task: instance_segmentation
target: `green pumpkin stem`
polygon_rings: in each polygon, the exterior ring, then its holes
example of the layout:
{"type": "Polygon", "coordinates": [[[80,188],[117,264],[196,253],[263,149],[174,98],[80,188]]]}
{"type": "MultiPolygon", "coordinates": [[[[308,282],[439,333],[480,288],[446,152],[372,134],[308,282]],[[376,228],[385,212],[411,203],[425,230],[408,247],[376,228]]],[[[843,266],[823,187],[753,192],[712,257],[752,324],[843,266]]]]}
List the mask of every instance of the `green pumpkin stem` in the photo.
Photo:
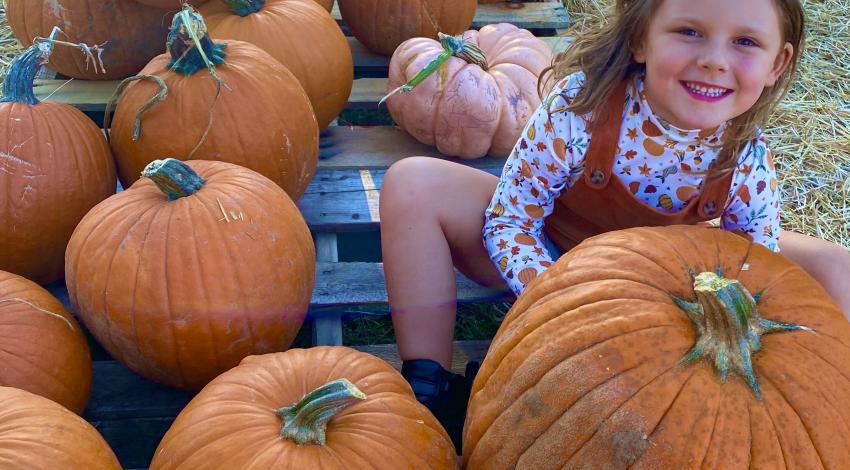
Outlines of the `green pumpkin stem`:
{"type": "Polygon", "coordinates": [[[166,47],[171,56],[168,67],[176,72],[188,75],[193,74],[203,69],[207,69],[212,76],[220,82],[215,70],[215,66],[224,62],[226,44],[213,42],[208,33],[202,16],[195,11],[190,5],[186,4],[180,12],[174,17],[171,27],[167,36],[166,47]]]}
{"type": "Polygon", "coordinates": [[[244,17],[261,10],[265,3],[265,0],[223,0],[231,9],[235,13],[240,16],[244,17]]]}
{"type": "Polygon", "coordinates": [[[293,441],[299,445],[311,444],[324,445],[326,441],[326,431],[327,423],[340,411],[356,402],[368,398],[356,386],[346,379],[339,379],[328,383],[307,394],[298,402],[290,406],[280,408],[276,412],[277,416],[281,418],[283,425],[280,434],[282,438],[293,441]]]}
{"type": "Polygon", "coordinates": [[[147,165],[142,172],[142,176],[151,179],[168,198],[169,200],[173,200],[192,195],[203,187],[205,180],[198,175],[190,166],[179,160],[172,158],[168,158],[163,160],[155,160],[147,165]]]}
{"type": "Polygon", "coordinates": [[[673,297],[674,302],[679,306],[695,326],[697,339],[695,344],[682,360],[686,362],[692,362],[704,357],[712,361],[722,381],[731,373],[735,373],[744,378],[753,390],[757,397],[762,398],[762,393],[752,365],[752,355],[761,349],[761,337],[767,334],[797,330],[814,331],[804,326],[764,319],[759,314],[756,300],[739,281],[725,278],[715,272],[704,272],[694,277],[694,290],[697,301],[691,302],[673,297]]]}
{"type": "Polygon", "coordinates": [[[422,82],[441,67],[452,56],[460,58],[471,64],[477,65],[486,71],[488,67],[486,59],[480,48],[459,36],[446,35],[442,33],[437,33],[443,49],[443,51],[407,82],[393,90],[380,100],[378,107],[393,95],[399,92],[405,93],[411,91],[422,82]]]}

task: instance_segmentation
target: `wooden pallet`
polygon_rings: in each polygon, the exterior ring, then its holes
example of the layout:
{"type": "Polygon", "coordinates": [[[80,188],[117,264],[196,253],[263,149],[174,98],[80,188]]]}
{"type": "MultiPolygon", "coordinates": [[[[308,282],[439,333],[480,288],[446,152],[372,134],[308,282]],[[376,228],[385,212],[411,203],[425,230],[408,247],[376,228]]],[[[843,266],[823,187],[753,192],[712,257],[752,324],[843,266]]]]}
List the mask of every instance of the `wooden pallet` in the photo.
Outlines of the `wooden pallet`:
{"type": "MultiPolygon", "coordinates": [[[[368,304],[387,304],[382,265],[377,259],[366,262],[339,262],[338,235],[347,232],[377,232],[379,224],[378,201],[383,175],[392,163],[408,156],[420,155],[451,159],[420,143],[393,126],[334,126],[321,133],[318,171],[298,205],[315,238],[317,250],[316,282],[308,318],[312,325],[311,344],[342,344],[342,316],[348,311],[368,304]]],[[[159,441],[175,417],[191,398],[190,394],[153,383],[131,372],[92,343],[95,361],[93,391],[85,416],[108,441],[125,468],[142,468],[147,466],[159,441]]],[[[556,51],[568,45],[568,38],[552,36],[567,26],[567,14],[559,1],[519,4],[520,8],[512,8],[504,4],[480,5],[473,26],[505,21],[532,30],[556,51]]],[[[372,54],[353,38],[348,37],[354,60],[356,81],[346,109],[378,109],[377,103],[387,90],[388,58],[372,54]]],[[[90,82],[52,79],[37,81],[36,96],[71,104],[95,117],[103,111],[119,81],[90,82]]],[[[458,301],[478,302],[512,298],[510,291],[484,288],[458,274],[458,301]]],[[[468,360],[481,360],[486,352],[488,341],[455,342],[453,369],[460,373],[468,360]]],[[[384,359],[397,368],[401,366],[396,347],[390,344],[356,347],[384,359]]],[[[496,174],[501,172],[504,159],[487,157],[462,163],[496,174]]],[[[64,285],[59,283],[47,287],[71,309],[64,285]]]]}

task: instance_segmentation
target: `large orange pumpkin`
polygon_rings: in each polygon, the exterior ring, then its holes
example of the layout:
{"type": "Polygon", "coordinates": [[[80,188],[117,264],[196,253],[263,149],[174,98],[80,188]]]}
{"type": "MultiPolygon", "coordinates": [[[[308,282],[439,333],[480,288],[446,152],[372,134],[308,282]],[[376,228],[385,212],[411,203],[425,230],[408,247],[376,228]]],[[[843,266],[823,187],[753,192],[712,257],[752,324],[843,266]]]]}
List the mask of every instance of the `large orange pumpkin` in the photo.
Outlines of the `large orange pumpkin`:
{"type": "Polygon", "coordinates": [[[182,162],[172,159],[152,162],[145,171],[147,177],[98,205],[80,222],[69,243],[66,262],[66,278],[70,299],[82,321],[111,355],[141,375],[158,382],[195,391],[222,372],[236,365],[244,356],[283,350],[291,344],[305,317],[313,289],[315,274],[315,251],[308,228],[292,200],[270,180],[249,169],[223,162],[195,161],[182,162]]]}
{"type": "Polygon", "coordinates": [[[347,104],[353,83],[353,62],[350,48],[336,21],[313,0],[225,0],[208,3],[198,10],[203,15],[211,36],[215,39],[234,39],[251,43],[258,46],[280,62],[295,76],[308,95],[320,129],[325,129],[347,104]]]}
{"type": "Polygon", "coordinates": [[[35,37],[47,37],[56,25],[63,30],[63,40],[92,45],[107,44],[103,47],[102,56],[105,72],[96,67],[78,50],[68,49],[56,51],[50,58],[50,69],[74,78],[93,80],[103,80],[120,78],[137,73],[152,57],[161,52],[167,29],[168,15],[166,11],[129,0],[6,0],[6,16],[15,36],[23,45],[29,45],[35,37]]]}
{"type": "Polygon", "coordinates": [[[50,46],[42,50],[33,45],[14,60],[3,85],[3,97],[0,103],[0,201],[0,269],[18,274],[40,283],[48,283],[63,277],[65,247],[76,224],[93,206],[116,191],[116,172],[109,147],[100,129],[84,114],[72,106],[53,102],[39,102],[33,94],[33,80],[38,69],[50,53],[50,46]]]}
{"type": "Polygon", "coordinates": [[[37,395],[14,388],[0,386],[0,469],[20,469],[45,470],[52,469],[75,470],[118,470],[122,468],[116,457],[106,442],[93,426],[78,416],[52,401],[37,395]]]}
{"type": "Polygon", "coordinates": [[[160,442],[151,465],[152,470],[185,468],[222,469],[362,469],[366,468],[407,469],[456,469],[457,459],[451,440],[439,423],[424,406],[417,402],[407,382],[390,365],[374,356],[343,347],[315,347],[246,358],[240,365],[216,378],[183,409],[160,442]]]}
{"type": "Polygon", "coordinates": [[[242,41],[230,40],[225,43],[214,43],[206,33],[206,27],[200,15],[186,9],[175,17],[168,52],[153,59],[139,74],[160,78],[167,90],[167,96],[138,117],[139,112],[151,98],[162,91],[161,85],[150,79],[134,81],[122,92],[112,122],[111,141],[122,184],[127,187],[138,179],[143,168],[154,159],[167,157],[227,161],[255,170],[276,182],[294,199],[300,197],[312,178],[318,164],[318,126],[308,98],[295,77],[276,60],[256,46],[242,41]],[[188,33],[189,27],[200,36],[205,54],[215,64],[215,72],[223,82],[217,99],[217,81],[210,74],[188,33]]]}
{"type": "Polygon", "coordinates": [[[495,337],[475,381],[464,431],[464,461],[468,469],[535,468],[850,468],[850,325],[825,291],[796,264],[739,236],[713,228],[679,226],[631,229],[594,236],[572,250],[530,284],[507,315],[495,337]],[[813,332],[791,324],[808,326],[813,332]]]}
{"type": "Polygon", "coordinates": [[[469,28],[474,17],[478,0],[338,0],[340,15],[354,36],[370,50],[382,55],[390,56],[400,44],[406,40],[417,37],[426,37],[436,39],[438,32],[451,35],[458,34],[469,28]]]}
{"type": "Polygon", "coordinates": [[[314,1],[318,4],[322,6],[323,8],[329,12],[331,12],[333,7],[334,1],[336,0],[312,0],[314,1]]]}
{"type": "Polygon", "coordinates": [[[388,88],[393,90],[409,82],[445,50],[455,52],[439,68],[410,91],[393,94],[387,101],[388,108],[395,122],[420,142],[437,147],[439,151],[447,155],[465,158],[477,158],[488,154],[501,157],[507,156],[519,138],[523,128],[540,102],[537,87],[538,76],[543,69],[551,63],[552,55],[549,46],[526,30],[520,29],[510,24],[504,23],[484,26],[480,31],[466,31],[460,40],[445,35],[440,42],[426,38],[410,39],[398,47],[390,61],[388,88]]]}
{"type": "Polygon", "coordinates": [[[92,364],[87,343],[80,326],[71,314],[67,312],[61,303],[42,287],[17,275],[0,271],[0,345],[0,386],[16,387],[48,398],[81,415],[89,398],[92,379],[92,364]]]}

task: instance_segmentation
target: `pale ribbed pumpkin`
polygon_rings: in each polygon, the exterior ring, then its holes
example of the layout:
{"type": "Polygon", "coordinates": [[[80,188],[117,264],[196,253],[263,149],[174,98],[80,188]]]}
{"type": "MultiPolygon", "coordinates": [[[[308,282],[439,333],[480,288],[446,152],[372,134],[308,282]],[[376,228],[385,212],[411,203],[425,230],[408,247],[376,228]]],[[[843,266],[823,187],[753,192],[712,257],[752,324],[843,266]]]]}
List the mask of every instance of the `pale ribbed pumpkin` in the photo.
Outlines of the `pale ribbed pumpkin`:
{"type": "Polygon", "coordinates": [[[439,423],[424,406],[417,402],[407,382],[389,364],[374,356],[344,347],[314,347],[243,359],[241,364],[216,378],[183,409],[160,442],[151,465],[152,470],[185,468],[261,470],[270,469],[452,469],[457,467],[457,458],[451,440],[439,423]]]}
{"type": "Polygon", "coordinates": [[[203,16],[213,39],[245,41],[258,46],[280,62],[295,76],[308,95],[320,129],[325,129],[346,105],[353,85],[353,62],[350,48],[336,21],[312,0],[222,0],[208,3],[198,10],[203,16]]]}
{"type": "Polygon", "coordinates": [[[85,420],[52,401],[37,395],[14,388],[0,386],[0,469],[31,469],[94,470],[121,470],[121,465],[107,443],[94,427],[85,420]]]}
{"type": "Polygon", "coordinates": [[[153,57],[160,52],[166,35],[169,16],[166,11],[129,0],[6,0],[6,16],[16,38],[24,45],[29,45],[36,36],[47,37],[55,26],[59,26],[64,33],[63,40],[96,45],[107,43],[103,48],[102,57],[105,73],[90,63],[80,51],[71,49],[58,50],[50,57],[50,69],[71,77],[90,80],[103,80],[121,78],[136,73],[153,57]]]}
{"type": "Polygon", "coordinates": [[[567,253],[530,284],[507,315],[491,345],[475,381],[464,430],[464,463],[468,469],[547,468],[836,468],[849,468],[850,416],[850,325],[825,291],[796,264],[737,235],[714,228],[677,226],[623,230],[590,238],[567,253]]]}
{"type": "Polygon", "coordinates": [[[477,0],[337,0],[341,17],[353,35],[371,51],[389,57],[401,43],[411,38],[422,37],[437,39],[438,32],[451,35],[458,34],[468,29],[472,22],[477,6],[477,0]]]}
{"type": "Polygon", "coordinates": [[[38,69],[50,53],[49,46],[44,51],[33,46],[14,59],[3,86],[3,96],[0,105],[0,202],[0,268],[40,283],[48,283],[63,277],[65,248],[76,224],[93,206],[116,191],[116,173],[110,149],[100,129],[84,114],[72,106],[54,102],[39,102],[33,92],[33,80],[38,69]]]}
{"type": "Polygon", "coordinates": [[[15,387],[49,398],[78,414],[82,413],[88,401],[92,379],[92,364],[87,343],[79,324],[60,302],[47,291],[33,282],[11,273],[0,271],[0,365],[0,386],[15,387]]]}
{"type": "Polygon", "coordinates": [[[441,42],[426,38],[417,38],[406,41],[395,52],[390,61],[388,88],[393,90],[407,83],[450,46],[456,52],[433,73],[409,92],[396,93],[387,100],[388,109],[397,125],[422,143],[434,146],[443,154],[464,158],[477,158],[488,154],[501,157],[507,156],[518,140],[524,126],[540,102],[537,85],[539,73],[552,62],[552,54],[549,46],[526,30],[520,29],[510,24],[503,23],[485,26],[479,31],[468,31],[462,34],[462,42],[453,37],[444,37],[441,42]]]}
{"type": "Polygon", "coordinates": [[[291,72],[257,46],[242,41],[230,40],[225,43],[214,43],[206,33],[206,27],[201,16],[186,9],[175,17],[168,52],[153,59],[139,74],[159,77],[167,89],[167,98],[153,105],[137,119],[139,112],[152,97],[161,92],[161,85],[150,79],[134,81],[121,94],[112,122],[110,140],[122,184],[127,187],[138,179],[143,167],[157,158],[199,159],[225,161],[250,168],[275,181],[294,199],[300,197],[312,178],[318,163],[318,126],[307,95],[291,72]],[[206,57],[215,64],[215,71],[224,84],[212,112],[212,123],[207,132],[210,120],[210,109],[215,99],[217,85],[188,33],[190,27],[199,36],[206,57]],[[206,133],[203,143],[193,152],[206,133]]]}
{"type": "Polygon", "coordinates": [[[79,224],[68,245],[65,277],[73,308],[101,345],[115,358],[139,374],[157,382],[196,391],[220,373],[238,364],[244,356],[284,350],[293,342],[306,314],[315,280],[315,251],[309,230],[292,200],[274,182],[251,170],[226,162],[164,160],[151,163],[145,170],[146,177],[95,207],[79,224]]]}

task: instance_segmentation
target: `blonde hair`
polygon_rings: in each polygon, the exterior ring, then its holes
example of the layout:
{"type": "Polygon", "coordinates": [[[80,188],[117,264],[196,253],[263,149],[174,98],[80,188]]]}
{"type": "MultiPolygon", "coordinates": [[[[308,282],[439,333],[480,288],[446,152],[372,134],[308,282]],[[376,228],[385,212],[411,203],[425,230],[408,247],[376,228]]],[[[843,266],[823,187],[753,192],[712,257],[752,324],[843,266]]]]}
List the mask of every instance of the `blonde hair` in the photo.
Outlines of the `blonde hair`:
{"type": "MultiPolygon", "coordinates": [[[[607,99],[621,81],[643,70],[644,66],[633,61],[632,50],[643,41],[653,15],[663,0],[617,0],[610,20],[603,23],[594,23],[578,31],[574,40],[565,51],[556,55],[552,65],[543,70],[538,81],[538,93],[542,96],[560,79],[579,70],[585,73],[585,85],[566,108],[577,115],[603,110],[607,99]]],[[[789,65],[772,87],[766,87],[754,105],[744,113],[732,119],[723,134],[723,150],[719,158],[708,172],[707,178],[721,177],[734,169],[737,163],[737,155],[755,138],[757,129],[764,126],[776,105],[786,94],[797,68],[804,42],[804,12],[799,0],[774,0],[777,8],[783,40],[793,45],[793,53],[789,65]]]]}

